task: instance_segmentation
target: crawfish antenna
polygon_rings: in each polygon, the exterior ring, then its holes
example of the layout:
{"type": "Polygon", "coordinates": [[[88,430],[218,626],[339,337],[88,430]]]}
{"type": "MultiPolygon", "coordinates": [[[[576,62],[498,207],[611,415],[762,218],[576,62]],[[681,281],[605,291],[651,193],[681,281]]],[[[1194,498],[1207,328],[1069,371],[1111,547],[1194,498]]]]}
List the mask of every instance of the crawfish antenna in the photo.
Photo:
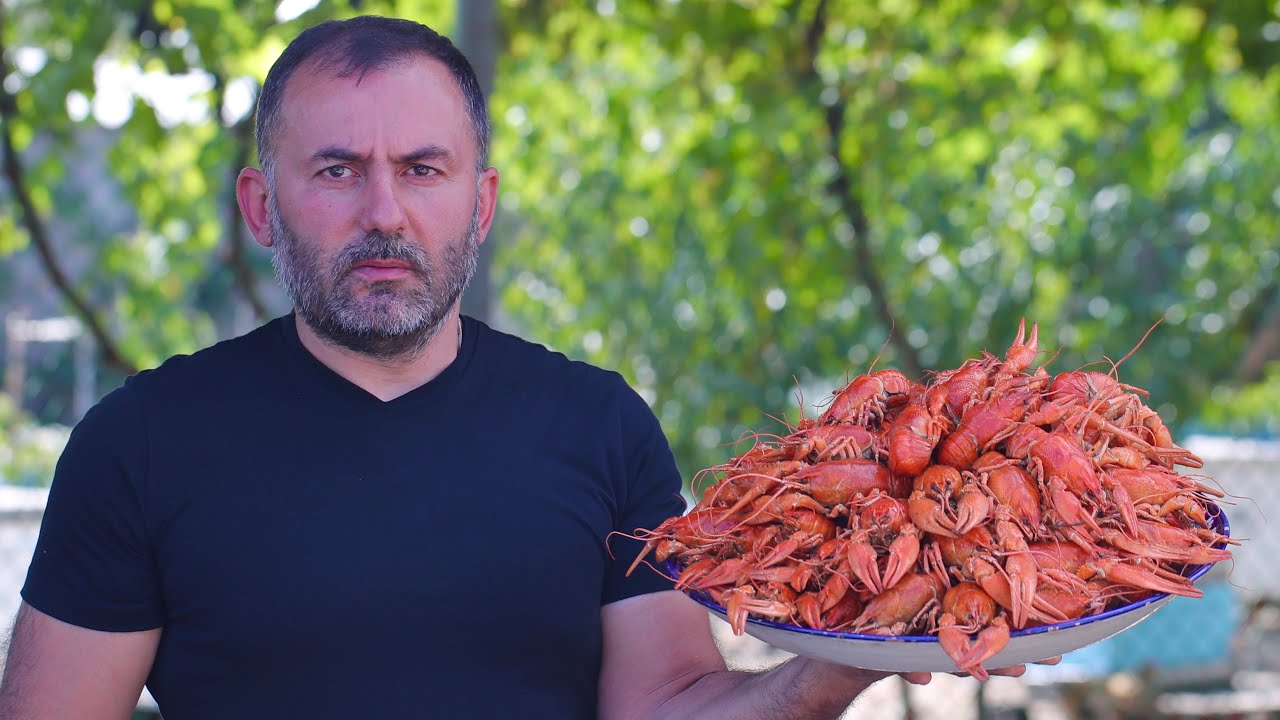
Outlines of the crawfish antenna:
{"type": "Polygon", "coordinates": [[[875,358],[872,362],[867,371],[869,374],[879,362],[890,343],[894,330],[894,323],[893,319],[890,319],[890,328],[885,340],[875,358]]]}
{"type": "Polygon", "coordinates": [[[796,387],[795,398],[800,414],[799,423],[798,427],[803,427],[805,423],[806,417],[803,388],[797,377],[793,373],[793,381],[796,387]]]}
{"type": "Polygon", "coordinates": [[[1112,373],[1115,374],[1119,366],[1134,354],[1146,341],[1149,336],[1168,316],[1168,311],[1149,328],[1138,343],[1124,357],[1112,364],[1112,373]]]}

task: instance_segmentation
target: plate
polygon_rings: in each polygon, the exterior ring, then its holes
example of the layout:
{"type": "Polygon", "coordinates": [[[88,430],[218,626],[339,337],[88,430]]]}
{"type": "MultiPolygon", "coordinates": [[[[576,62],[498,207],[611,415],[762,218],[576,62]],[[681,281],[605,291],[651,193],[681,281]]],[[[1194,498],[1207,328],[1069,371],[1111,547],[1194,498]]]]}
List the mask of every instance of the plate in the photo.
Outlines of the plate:
{"type": "MultiPolygon", "coordinates": [[[[777,648],[796,654],[847,666],[891,672],[956,672],[956,664],[941,648],[936,636],[886,636],[819,630],[749,617],[745,627],[746,633],[777,648]]],[[[1093,644],[1117,634],[1144,620],[1173,599],[1171,595],[1157,594],[1112,610],[1079,619],[1014,631],[1006,648],[982,665],[988,668],[1005,667],[1044,660],[1093,644]]],[[[1210,524],[1218,533],[1230,537],[1229,525],[1225,513],[1215,505],[1210,507],[1210,524]]],[[[688,591],[688,595],[727,622],[725,609],[703,592],[688,591]]],[[[1207,573],[1212,565],[1186,566],[1183,575],[1194,582],[1207,573]]],[[[679,567],[668,560],[667,572],[672,578],[679,574],[679,567]]]]}

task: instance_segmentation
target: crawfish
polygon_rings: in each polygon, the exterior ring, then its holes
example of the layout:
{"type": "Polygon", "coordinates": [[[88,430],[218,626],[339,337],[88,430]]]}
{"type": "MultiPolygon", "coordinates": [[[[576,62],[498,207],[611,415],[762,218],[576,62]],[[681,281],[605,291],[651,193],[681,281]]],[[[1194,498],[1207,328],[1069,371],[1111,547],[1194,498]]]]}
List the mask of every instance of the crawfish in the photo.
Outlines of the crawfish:
{"type": "Polygon", "coordinates": [[[790,529],[802,531],[819,537],[823,540],[828,540],[834,537],[838,531],[837,524],[825,515],[806,508],[797,508],[783,512],[781,519],[784,526],[790,529]]]}
{"type": "Polygon", "coordinates": [[[962,535],[982,522],[990,511],[990,499],[982,493],[972,473],[962,473],[948,465],[931,465],[915,479],[914,488],[908,500],[908,509],[913,522],[922,530],[941,536],[951,536],[962,535]]]}
{"type": "Polygon", "coordinates": [[[751,448],[724,463],[707,468],[705,472],[720,472],[731,473],[735,471],[749,472],[756,468],[762,468],[771,466],[783,461],[797,459],[792,457],[792,451],[779,442],[770,442],[763,439],[763,435],[754,434],[750,436],[754,441],[751,448]]]}
{"type": "Polygon", "coordinates": [[[844,594],[836,601],[831,603],[829,607],[825,606],[819,595],[811,592],[802,594],[797,598],[795,604],[797,615],[807,627],[823,630],[836,628],[847,623],[858,615],[862,609],[862,603],[856,594],[850,593],[844,594]]]}
{"type": "Polygon", "coordinates": [[[786,461],[771,464],[748,471],[738,471],[725,477],[706,491],[698,507],[722,506],[727,504],[727,508],[721,513],[721,518],[728,518],[749,505],[764,494],[771,492],[781,492],[782,485],[781,480],[807,466],[801,462],[786,461]]]}
{"type": "MultiPolygon", "coordinates": [[[[1141,410],[1138,418],[1129,426],[1107,420],[1089,409],[1082,409],[1076,412],[1067,411],[1061,424],[1065,427],[1078,427],[1082,438],[1096,444],[1110,444],[1119,441],[1141,454],[1149,461],[1171,470],[1177,465],[1198,468],[1203,466],[1203,460],[1193,453],[1173,443],[1170,433],[1158,416],[1144,405],[1139,404],[1141,410]]],[[[1133,460],[1126,460],[1131,465],[1133,460]]]]}
{"type": "Polygon", "coordinates": [[[819,424],[852,423],[865,426],[882,421],[890,405],[906,401],[913,392],[918,392],[913,382],[897,370],[887,369],[868,374],[860,375],[836,393],[830,405],[819,418],[819,424]]]}
{"type": "Polygon", "coordinates": [[[1046,581],[1041,583],[1037,592],[1036,603],[1038,608],[1044,608],[1044,619],[1040,619],[1041,624],[1050,624],[1072,618],[1078,618],[1099,613],[1105,610],[1108,601],[1114,592],[1114,586],[1103,579],[1097,578],[1079,583],[1046,581]]]}
{"type": "Polygon", "coordinates": [[[875,458],[881,451],[879,438],[867,429],[857,425],[835,424],[837,425],[816,425],[798,430],[783,438],[782,445],[789,450],[791,459],[818,462],[829,460],[860,458],[875,458]]]}
{"type": "Polygon", "coordinates": [[[798,562],[796,563],[767,567],[752,568],[746,573],[745,578],[751,581],[788,585],[797,592],[803,592],[815,578],[817,574],[816,568],[808,562],[798,562]]]}
{"type": "Polygon", "coordinates": [[[815,629],[827,629],[817,594],[813,592],[806,592],[798,595],[795,601],[795,609],[796,615],[804,626],[815,629]]]}
{"type": "Polygon", "coordinates": [[[1003,616],[997,614],[997,604],[981,587],[971,582],[963,582],[948,589],[942,598],[937,632],[939,642],[945,652],[953,659],[960,670],[968,672],[982,682],[990,676],[981,665],[1006,647],[1009,641],[1010,630],[1003,616]]]}
{"type": "Polygon", "coordinates": [[[1025,377],[1023,373],[1028,368],[1038,355],[1038,324],[1033,323],[1030,336],[1026,336],[1025,318],[1020,319],[1017,336],[1006,352],[1004,361],[995,368],[992,386],[996,394],[1002,394],[1010,388],[1013,383],[1021,383],[1025,377]]]}
{"type": "MultiPolygon", "coordinates": [[[[1095,371],[1076,370],[1063,372],[1056,375],[1048,390],[1053,396],[1065,396],[1087,404],[1103,403],[1110,408],[1126,404],[1148,394],[1145,390],[1139,387],[1121,383],[1114,374],[1095,371]]],[[[1111,417],[1116,417],[1119,413],[1111,413],[1111,417]]]]}
{"type": "Polygon", "coordinates": [[[1141,404],[1139,411],[1142,426],[1152,437],[1151,444],[1154,448],[1152,454],[1157,461],[1171,468],[1175,464],[1193,468],[1203,468],[1203,460],[1193,453],[1179,446],[1174,443],[1170,432],[1157,413],[1141,404]]]}
{"type": "Polygon", "coordinates": [[[983,360],[970,360],[957,369],[939,374],[933,383],[925,392],[923,402],[925,407],[931,416],[946,424],[950,430],[952,419],[960,418],[969,407],[983,398],[989,386],[991,367],[997,360],[989,355],[983,360]]]}
{"type": "Polygon", "coordinates": [[[886,434],[888,449],[888,466],[895,475],[908,476],[918,475],[930,464],[934,450],[946,428],[944,423],[932,414],[922,405],[909,405],[903,409],[895,419],[886,434]]]}
{"type": "Polygon", "coordinates": [[[938,462],[962,470],[969,469],[981,454],[995,442],[1011,433],[1036,401],[1038,394],[1036,390],[1023,389],[971,407],[965,413],[956,429],[939,444],[937,456],[938,462]]]}
{"type": "Polygon", "coordinates": [[[788,537],[770,549],[759,561],[759,567],[766,568],[785,560],[798,551],[812,550],[835,534],[834,523],[819,515],[817,521],[809,522],[813,516],[812,511],[797,510],[786,513],[787,520],[798,528],[790,533],[788,537]]]}
{"type": "Polygon", "coordinates": [[[1232,557],[1229,550],[1212,547],[1215,543],[1228,540],[1210,531],[1211,537],[1206,541],[1194,533],[1164,523],[1138,519],[1135,538],[1116,530],[1110,530],[1103,533],[1100,539],[1137,557],[1161,560],[1166,560],[1195,565],[1211,564],[1232,557]]]}
{"type": "Polygon", "coordinates": [[[788,480],[826,507],[834,509],[838,506],[848,506],[860,499],[877,492],[893,494],[902,492],[902,488],[887,467],[873,460],[857,458],[853,459],[828,461],[815,464],[793,474],[788,480]]]}
{"type": "Polygon", "coordinates": [[[818,600],[821,611],[826,612],[839,605],[850,597],[858,598],[859,592],[853,587],[852,575],[848,566],[847,558],[841,557],[837,563],[837,567],[827,578],[818,592],[818,600]]]}
{"type": "Polygon", "coordinates": [[[1147,394],[1139,388],[1119,383],[1113,376],[1099,372],[1073,371],[1059,374],[1050,384],[1048,393],[1059,416],[1067,418],[1071,424],[1090,429],[1138,448],[1153,461],[1169,468],[1176,464],[1197,468],[1203,466],[1202,460],[1192,453],[1174,444],[1171,435],[1157,414],[1145,405],[1137,393],[1147,394]],[[1072,413],[1073,406],[1080,408],[1072,413]]]}
{"type": "Polygon", "coordinates": [[[1108,442],[1103,442],[1101,449],[1095,449],[1094,461],[1099,470],[1106,471],[1112,468],[1122,468],[1132,470],[1140,470],[1150,466],[1151,462],[1147,455],[1133,447],[1127,446],[1110,447],[1108,442]]]}
{"type": "Polygon", "coordinates": [[[922,617],[937,604],[939,598],[946,588],[946,580],[934,572],[918,573],[914,572],[906,575],[895,585],[870,599],[861,612],[851,623],[853,632],[883,635],[903,635],[918,627],[922,617]]]}
{"type": "Polygon", "coordinates": [[[1203,592],[1183,576],[1152,566],[1138,558],[1123,560],[1114,555],[1104,555],[1099,547],[1090,552],[1072,545],[1055,542],[1044,542],[1030,544],[1031,552],[1038,558],[1042,571],[1049,572],[1051,576],[1061,578],[1063,571],[1084,580],[1103,578],[1113,584],[1120,585],[1162,593],[1192,597],[1203,597],[1203,592]]]}
{"type": "Polygon", "coordinates": [[[714,512],[709,510],[694,510],[685,515],[668,518],[653,530],[637,530],[638,539],[646,540],[644,547],[628,569],[629,576],[648,554],[656,548],[655,559],[661,562],[674,554],[678,554],[694,549],[705,549],[709,546],[725,543],[730,540],[729,535],[736,523],[717,518],[714,512]]]}
{"type": "Polygon", "coordinates": [[[910,519],[906,502],[900,499],[883,495],[862,508],[857,517],[857,528],[849,543],[847,554],[850,571],[873,592],[878,593],[895,584],[915,565],[920,549],[919,531],[910,519]],[[885,557],[883,574],[880,567],[880,556],[885,557]]]}
{"type": "Polygon", "coordinates": [[[788,511],[802,508],[806,508],[823,514],[827,513],[827,508],[804,492],[784,492],[770,496],[763,496],[756,499],[750,511],[743,518],[742,522],[747,525],[761,525],[771,523],[788,511]]]}
{"type": "Polygon", "coordinates": [[[1023,423],[1018,425],[1007,441],[1006,455],[1012,458],[1024,459],[1033,470],[1033,474],[1043,483],[1053,478],[1061,479],[1066,487],[1078,497],[1099,500],[1102,488],[1091,458],[1079,445],[1060,433],[1050,433],[1037,426],[1023,423]]]}
{"type": "Polygon", "coordinates": [[[1205,494],[1221,498],[1224,494],[1219,490],[1193,481],[1177,473],[1150,467],[1142,469],[1113,467],[1104,469],[1104,476],[1113,484],[1123,488],[1134,504],[1157,507],[1153,514],[1162,518],[1178,510],[1200,527],[1208,527],[1204,506],[1199,499],[1205,494]]]}
{"type": "Polygon", "coordinates": [[[1048,387],[1047,395],[1056,404],[1066,407],[1086,408],[1104,421],[1117,422],[1138,415],[1143,402],[1139,394],[1146,395],[1146,391],[1134,386],[1120,383],[1114,375],[1093,371],[1068,371],[1056,375],[1048,387]]]}
{"type": "Polygon", "coordinates": [[[1010,591],[1010,612],[1014,627],[1020,629],[1025,626],[1035,598],[1038,582],[1038,568],[1020,528],[1010,520],[1012,514],[1005,508],[999,507],[996,514],[996,533],[1004,558],[1004,574],[1008,578],[1010,591]]]}
{"type": "Polygon", "coordinates": [[[933,535],[932,539],[945,564],[964,579],[974,579],[969,572],[973,558],[991,554],[996,547],[996,540],[986,525],[979,525],[960,536],[951,536],[933,535]]]}
{"type": "Polygon", "coordinates": [[[963,576],[976,582],[1002,606],[1009,611],[1013,627],[1020,629],[1026,625],[1029,618],[1039,618],[1040,614],[1033,610],[1038,581],[1038,566],[1018,525],[1013,522],[1007,508],[999,507],[995,510],[994,536],[984,528],[977,528],[962,539],[945,542],[939,541],[939,548],[945,558],[952,557],[963,576]]]}
{"type": "Polygon", "coordinates": [[[675,589],[682,590],[690,588],[704,590],[724,586],[736,586],[746,578],[751,566],[747,559],[738,557],[723,559],[707,557],[690,564],[681,572],[675,584],[675,589]]]}
{"type": "Polygon", "coordinates": [[[766,585],[764,590],[759,590],[753,584],[730,588],[717,594],[713,592],[712,597],[725,608],[728,620],[734,634],[742,636],[749,615],[753,614],[781,620],[787,620],[794,616],[796,593],[785,585],[766,585]]]}
{"type": "Polygon", "coordinates": [[[1041,524],[1041,494],[1031,474],[998,452],[993,451],[983,455],[975,462],[974,469],[979,479],[995,499],[997,505],[1007,508],[1017,522],[1021,525],[1028,536],[1039,531],[1041,524]]]}

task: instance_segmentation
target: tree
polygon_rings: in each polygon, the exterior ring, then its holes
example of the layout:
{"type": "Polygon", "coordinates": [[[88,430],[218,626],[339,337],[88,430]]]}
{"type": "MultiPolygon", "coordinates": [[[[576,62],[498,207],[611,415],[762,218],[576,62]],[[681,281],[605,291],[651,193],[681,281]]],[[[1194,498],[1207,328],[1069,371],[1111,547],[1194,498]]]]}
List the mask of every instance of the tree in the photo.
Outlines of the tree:
{"type": "Polygon", "coordinates": [[[1276,18],[1265,2],[1245,2],[1226,13],[1210,3],[1152,2],[871,3],[812,0],[807,2],[697,3],[528,3],[516,11],[495,109],[503,158],[543,157],[539,164],[518,163],[506,174],[510,205],[521,220],[498,269],[515,320],[573,353],[623,369],[652,400],[688,471],[725,459],[729,442],[748,430],[768,429],[799,387],[807,407],[874,362],[909,371],[952,367],[984,350],[1003,352],[1021,316],[1040,323],[1052,370],[1123,357],[1163,318],[1163,323],[1121,367],[1121,378],[1146,388],[1168,423],[1184,422],[1238,375],[1246,349],[1275,312],[1276,222],[1276,18]]]}
{"type": "MultiPolygon", "coordinates": [[[[655,406],[687,474],[727,457],[727,444],[749,430],[780,428],[769,415],[794,420],[853,373],[892,365],[917,376],[1008,345],[1021,316],[1040,323],[1051,370],[1120,359],[1147,336],[1120,368],[1121,379],[1145,387],[1167,422],[1222,421],[1230,387],[1264,378],[1280,348],[1277,99],[1280,23],[1269,3],[1166,0],[1013,1],[761,0],[726,2],[507,0],[499,5],[493,161],[503,172],[501,218],[491,245],[497,321],[575,356],[622,371],[655,406]]],[[[302,25],[359,11],[409,15],[442,29],[454,27],[456,6],[443,0],[322,2],[296,17],[280,16],[275,2],[6,0],[0,37],[7,69],[0,109],[19,171],[6,173],[4,201],[14,221],[0,227],[0,251],[31,257],[40,251],[38,220],[74,219],[49,245],[44,271],[74,312],[97,321],[104,360],[122,372],[207,343],[283,308],[263,253],[250,253],[229,195],[233,174],[253,158],[248,113],[268,64],[302,25]],[[100,238],[103,220],[73,149],[104,122],[110,135],[110,169],[123,188],[128,228],[100,238]],[[123,125],[98,119],[111,67],[187,87],[192,101],[181,114],[142,90],[123,125]]],[[[466,45],[468,13],[486,10],[468,2],[457,16],[466,45]]]]}
{"type": "MultiPolygon", "coordinates": [[[[31,253],[69,311],[83,322],[99,344],[109,387],[126,374],[238,332],[288,307],[270,282],[269,257],[253,250],[234,200],[234,179],[241,168],[255,161],[252,110],[261,81],[280,50],[303,26],[362,10],[393,14],[393,3],[324,1],[294,17],[280,16],[276,2],[219,0],[196,2],[46,0],[13,0],[0,7],[0,47],[6,80],[0,95],[0,140],[4,142],[5,203],[16,222],[0,230],[0,253],[31,253]],[[95,156],[106,145],[109,165],[100,169],[95,156]],[[88,166],[106,177],[78,176],[74,171],[88,166]],[[50,232],[50,221],[61,220],[61,233],[50,232]]],[[[452,22],[451,5],[443,0],[403,3],[399,11],[446,26],[452,22]]]]}

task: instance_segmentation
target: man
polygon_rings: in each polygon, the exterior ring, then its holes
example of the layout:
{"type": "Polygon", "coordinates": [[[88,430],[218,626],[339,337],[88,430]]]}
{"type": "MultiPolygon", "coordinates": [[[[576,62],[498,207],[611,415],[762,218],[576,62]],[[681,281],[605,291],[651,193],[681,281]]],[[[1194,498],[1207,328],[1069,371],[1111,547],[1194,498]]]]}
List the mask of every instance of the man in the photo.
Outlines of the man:
{"type": "Polygon", "coordinates": [[[624,576],[637,545],[604,545],[610,532],[653,526],[682,510],[678,473],[655,417],[617,375],[578,363],[459,315],[459,301],[494,216],[499,173],[487,165],[488,126],[484,101],[469,64],[447,40],[415,22],[368,17],[319,25],[298,36],[272,68],[258,102],[259,169],[243,170],[236,195],[253,236],[273,251],[277,273],[294,300],[295,312],[243,336],[139,374],[103,400],[77,427],[58,466],[15,628],[0,698],[0,718],[126,718],[145,682],[167,718],[449,717],[770,718],[832,717],[882,674],[797,658],[764,675],[728,672],[710,636],[706,613],[651,572],[624,576]]]}

